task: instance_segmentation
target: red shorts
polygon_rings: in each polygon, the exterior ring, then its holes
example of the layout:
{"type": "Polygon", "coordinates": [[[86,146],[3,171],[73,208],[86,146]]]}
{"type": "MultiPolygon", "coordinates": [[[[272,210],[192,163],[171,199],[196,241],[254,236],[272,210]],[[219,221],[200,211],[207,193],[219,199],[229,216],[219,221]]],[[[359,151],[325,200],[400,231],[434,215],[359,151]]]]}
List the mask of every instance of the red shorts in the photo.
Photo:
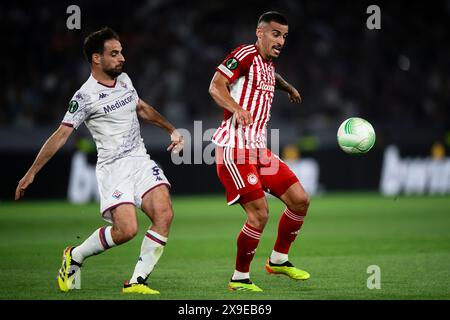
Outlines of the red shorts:
{"type": "Polygon", "coordinates": [[[223,147],[216,147],[216,167],[218,176],[226,191],[227,202],[229,206],[238,202],[242,204],[259,198],[264,197],[264,191],[268,192],[279,198],[290,186],[299,181],[296,176],[282,160],[268,149],[242,149],[223,147]]]}

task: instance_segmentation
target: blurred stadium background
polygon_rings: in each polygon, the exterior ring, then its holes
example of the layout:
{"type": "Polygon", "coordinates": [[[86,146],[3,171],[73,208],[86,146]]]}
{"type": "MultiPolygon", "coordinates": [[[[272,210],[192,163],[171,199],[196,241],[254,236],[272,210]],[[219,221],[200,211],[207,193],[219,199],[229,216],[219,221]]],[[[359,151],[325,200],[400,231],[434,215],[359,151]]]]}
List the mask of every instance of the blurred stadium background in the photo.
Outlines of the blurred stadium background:
{"type": "MultiPolygon", "coordinates": [[[[16,1],[0,3],[0,31],[3,41],[0,63],[4,81],[0,95],[0,154],[3,169],[0,190],[1,267],[4,281],[11,281],[10,272],[17,267],[4,258],[9,254],[20,254],[23,242],[10,242],[20,225],[39,236],[39,213],[48,213],[54,200],[69,212],[91,210],[90,215],[97,220],[87,224],[84,238],[100,221],[95,212],[95,178],[92,173],[96,157],[87,128],[80,129],[40,173],[21,204],[11,203],[17,183],[31,164],[43,142],[58,126],[74,93],[89,76],[89,67],[82,54],[84,36],[103,26],[110,26],[119,33],[124,48],[125,68],[142,98],[149,102],[178,127],[194,131],[194,121],[202,121],[203,130],[217,127],[222,119],[222,110],[214,104],[207,91],[216,66],[230,50],[242,43],[253,43],[256,22],[260,14],[270,9],[287,14],[290,27],[287,44],[276,64],[278,72],[299,89],[305,101],[300,105],[291,105],[284,93],[276,92],[269,129],[280,129],[280,155],[295,168],[307,189],[317,200],[317,212],[311,209],[311,225],[305,224],[305,237],[310,234],[308,245],[323,244],[305,252],[312,257],[330,241],[335,241],[338,235],[321,238],[320,230],[327,222],[319,217],[330,209],[341,213],[348,243],[361,238],[362,234],[353,235],[352,222],[357,214],[346,211],[368,210],[369,205],[375,206],[368,219],[357,227],[366,230],[388,223],[390,211],[379,213],[399,199],[418,204],[403,207],[389,230],[391,244],[397,243],[392,234],[405,229],[417,242],[419,252],[432,250],[436,266],[449,268],[450,260],[450,159],[448,155],[450,147],[450,0],[427,2],[389,1],[223,1],[136,0],[132,1],[16,1]],[[351,116],[363,117],[373,124],[378,140],[368,155],[355,157],[343,153],[337,146],[336,133],[340,123],[351,116]],[[381,30],[368,30],[366,7],[375,3],[381,7],[381,30]],[[81,8],[81,30],[68,30],[66,8],[74,3],[81,8]],[[36,212],[31,224],[24,223],[28,211],[36,212]],[[358,200],[361,191],[370,193],[368,202],[358,200]],[[431,218],[420,232],[420,219],[427,219],[428,209],[431,218]],[[327,201],[329,195],[337,201],[327,206],[327,201]],[[89,204],[72,207],[68,202],[89,204]]],[[[189,212],[195,216],[196,203],[212,196],[216,201],[210,208],[225,220],[239,210],[226,208],[222,188],[217,178],[214,164],[174,165],[166,151],[169,140],[165,132],[158,128],[145,125],[140,128],[151,157],[161,165],[173,186],[174,204],[188,222],[189,212]],[[184,213],[181,203],[193,195],[184,213]]],[[[440,290],[421,296],[420,287],[406,298],[449,298],[448,270],[441,274],[435,270],[440,290]]],[[[240,227],[242,216],[235,213],[235,225],[224,236],[233,248],[235,234],[240,227]]],[[[54,250],[48,253],[54,266],[65,243],[53,237],[54,250]]],[[[359,297],[351,290],[343,294],[317,295],[312,297],[359,297]]],[[[39,298],[39,294],[20,296],[3,290],[1,297],[39,298]]],[[[269,237],[273,235],[280,207],[276,207],[269,237]]],[[[233,253],[227,254],[225,278],[232,265],[233,253]]],[[[423,257],[423,265],[408,266],[413,273],[426,265],[429,257],[423,257]]],[[[60,219],[72,219],[62,211],[60,219]]],[[[379,233],[377,241],[385,239],[386,234],[379,233]]],[[[388,297],[403,298],[401,292],[388,297]]]]}
{"type": "MultiPolygon", "coordinates": [[[[272,9],[287,13],[290,24],[290,33],[286,48],[277,63],[277,70],[300,90],[305,101],[300,105],[291,105],[284,94],[278,92],[275,97],[270,128],[280,128],[280,152],[289,145],[299,149],[301,157],[313,157],[319,163],[319,190],[379,190],[383,153],[388,145],[396,145],[402,157],[423,157],[444,158],[450,144],[450,102],[449,23],[450,2],[437,0],[430,5],[397,1],[381,3],[381,30],[366,29],[368,1],[247,1],[243,3],[223,1],[165,1],[153,0],[128,3],[125,11],[122,2],[112,1],[78,2],[56,1],[3,3],[1,9],[0,30],[5,43],[1,61],[5,82],[0,97],[0,153],[7,168],[0,191],[1,199],[11,199],[13,186],[45,140],[61,121],[71,97],[89,75],[89,68],[81,49],[84,36],[106,24],[115,29],[121,35],[126,59],[125,71],[131,76],[141,97],[150,102],[178,127],[193,130],[193,120],[201,120],[204,130],[218,126],[223,113],[208,96],[207,89],[215,67],[229,51],[241,43],[253,43],[256,20],[262,12],[272,9]],[[371,121],[377,133],[377,145],[364,159],[348,157],[337,149],[336,132],[341,121],[350,116],[359,116],[371,121]],[[78,3],[81,10],[81,30],[67,30],[67,6],[78,3]]],[[[160,162],[174,183],[173,193],[222,191],[217,179],[211,179],[208,184],[193,184],[189,182],[201,175],[214,175],[212,166],[196,165],[188,168],[171,166],[164,148],[168,142],[166,134],[158,128],[142,126],[144,139],[153,157],[160,162]]],[[[28,197],[66,197],[70,159],[77,146],[76,140],[90,136],[85,130],[80,130],[59,155],[63,160],[53,162],[47,169],[46,179],[41,179],[28,197]]],[[[450,179],[448,168],[444,174],[450,179]]],[[[448,184],[445,193],[450,192],[448,184]]]]}

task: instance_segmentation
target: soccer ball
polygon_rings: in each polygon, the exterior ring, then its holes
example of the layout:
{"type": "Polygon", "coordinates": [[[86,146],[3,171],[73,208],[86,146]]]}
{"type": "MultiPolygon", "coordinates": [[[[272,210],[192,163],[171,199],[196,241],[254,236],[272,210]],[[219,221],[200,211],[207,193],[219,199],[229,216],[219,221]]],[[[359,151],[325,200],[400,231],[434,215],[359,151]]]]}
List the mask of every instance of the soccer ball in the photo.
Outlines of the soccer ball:
{"type": "Polygon", "coordinates": [[[356,117],[352,117],[344,121],[340,126],[337,133],[337,140],[340,147],[344,152],[351,154],[356,154],[367,153],[373,146],[375,142],[376,138],[375,132],[372,126],[369,122],[364,119],[356,117]]]}

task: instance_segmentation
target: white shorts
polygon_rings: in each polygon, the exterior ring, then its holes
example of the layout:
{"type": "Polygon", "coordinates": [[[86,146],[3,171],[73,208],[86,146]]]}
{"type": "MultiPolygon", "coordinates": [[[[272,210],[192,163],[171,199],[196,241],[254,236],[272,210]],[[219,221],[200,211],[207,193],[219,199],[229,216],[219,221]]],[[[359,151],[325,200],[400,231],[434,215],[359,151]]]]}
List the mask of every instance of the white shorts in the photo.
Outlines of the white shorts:
{"type": "Polygon", "coordinates": [[[130,156],[116,160],[112,163],[96,167],[96,173],[100,196],[100,207],[103,219],[109,222],[112,222],[111,210],[121,204],[132,204],[141,209],[142,197],[157,186],[164,185],[171,186],[164,174],[162,169],[147,155],[144,156],[130,156]]]}

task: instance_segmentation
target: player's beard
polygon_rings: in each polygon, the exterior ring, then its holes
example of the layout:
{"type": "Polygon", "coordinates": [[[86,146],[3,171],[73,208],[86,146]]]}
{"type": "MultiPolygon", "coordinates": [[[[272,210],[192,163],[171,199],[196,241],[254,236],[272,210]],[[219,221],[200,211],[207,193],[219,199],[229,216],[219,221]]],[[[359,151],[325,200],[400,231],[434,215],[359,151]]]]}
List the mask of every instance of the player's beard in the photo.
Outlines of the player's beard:
{"type": "Polygon", "coordinates": [[[116,78],[122,73],[123,65],[120,65],[114,68],[108,69],[104,69],[104,72],[109,76],[114,79],[115,78],[116,78]]]}

